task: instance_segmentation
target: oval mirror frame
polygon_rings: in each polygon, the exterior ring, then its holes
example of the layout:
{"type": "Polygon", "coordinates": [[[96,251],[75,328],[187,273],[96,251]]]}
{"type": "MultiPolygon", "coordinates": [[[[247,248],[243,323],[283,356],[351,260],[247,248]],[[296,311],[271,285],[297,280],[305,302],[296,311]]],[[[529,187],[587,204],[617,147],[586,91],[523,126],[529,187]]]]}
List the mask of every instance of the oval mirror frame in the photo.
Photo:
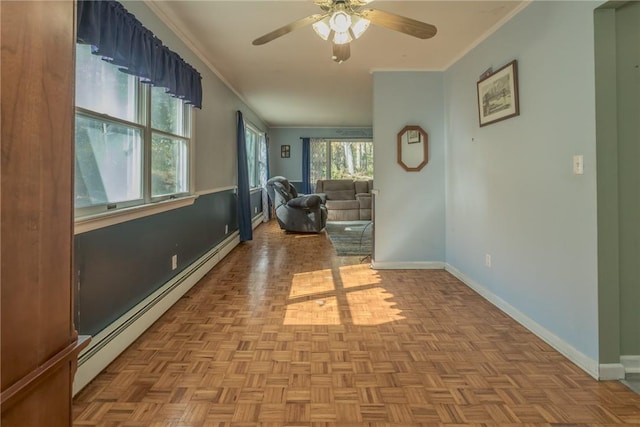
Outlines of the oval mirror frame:
{"type": "Polygon", "coordinates": [[[397,163],[407,171],[414,172],[420,171],[428,162],[428,134],[419,126],[406,126],[397,134],[397,163]],[[403,158],[403,145],[413,144],[418,143],[422,144],[422,161],[416,166],[410,166],[406,164],[403,158]]]}

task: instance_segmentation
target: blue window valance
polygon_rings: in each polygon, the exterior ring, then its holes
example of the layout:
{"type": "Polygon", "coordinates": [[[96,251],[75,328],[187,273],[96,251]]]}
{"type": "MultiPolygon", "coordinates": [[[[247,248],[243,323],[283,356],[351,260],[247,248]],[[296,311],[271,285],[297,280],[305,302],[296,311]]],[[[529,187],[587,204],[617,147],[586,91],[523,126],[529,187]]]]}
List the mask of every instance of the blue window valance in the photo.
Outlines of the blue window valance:
{"type": "Polygon", "coordinates": [[[119,67],[121,71],[140,77],[143,82],[166,88],[168,93],[198,108],[202,108],[202,95],[201,74],[178,55],[162,44],[160,40],[119,3],[113,0],[79,0],[77,6],[77,43],[92,45],[92,52],[119,67]]]}

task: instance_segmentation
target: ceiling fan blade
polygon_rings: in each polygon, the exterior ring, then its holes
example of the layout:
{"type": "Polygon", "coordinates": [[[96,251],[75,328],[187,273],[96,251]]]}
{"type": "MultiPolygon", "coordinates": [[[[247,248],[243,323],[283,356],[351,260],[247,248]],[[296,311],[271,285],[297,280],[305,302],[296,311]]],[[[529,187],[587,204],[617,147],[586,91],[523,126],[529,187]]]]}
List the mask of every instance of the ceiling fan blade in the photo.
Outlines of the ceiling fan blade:
{"type": "Polygon", "coordinates": [[[314,14],[298,20],[279,28],[260,37],[256,39],[251,43],[254,45],[262,45],[295,30],[305,26],[310,25],[324,18],[327,15],[318,14],[314,14]]]}
{"type": "MultiPolygon", "coordinates": [[[[345,5],[353,7],[358,7],[363,6],[375,0],[345,0],[345,5]]],[[[319,6],[325,8],[329,8],[333,7],[337,3],[336,0],[314,0],[314,3],[319,6]]]]}
{"type": "Polygon", "coordinates": [[[350,43],[341,44],[337,44],[332,42],[332,46],[333,52],[332,58],[336,63],[341,63],[345,61],[350,58],[350,43]]]}
{"type": "Polygon", "coordinates": [[[437,28],[433,25],[391,13],[373,9],[369,9],[358,12],[360,13],[357,14],[369,20],[373,23],[389,29],[397,31],[422,39],[427,39],[435,36],[437,32],[437,28]]]}
{"type": "Polygon", "coordinates": [[[358,7],[366,5],[369,3],[373,2],[375,0],[351,0],[350,4],[351,3],[354,6],[358,7]]]}

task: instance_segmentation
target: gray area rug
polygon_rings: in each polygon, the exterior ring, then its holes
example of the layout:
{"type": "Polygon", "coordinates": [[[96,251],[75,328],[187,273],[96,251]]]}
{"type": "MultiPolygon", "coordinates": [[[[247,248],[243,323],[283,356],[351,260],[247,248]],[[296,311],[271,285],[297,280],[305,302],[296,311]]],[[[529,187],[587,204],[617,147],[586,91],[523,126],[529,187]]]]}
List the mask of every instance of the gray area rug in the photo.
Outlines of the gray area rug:
{"type": "Polygon", "coordinates": [[[371,255],[372,230],[373,224],[369,221],[332,221],[327,223],[325,229],[334,247],[338,256],[367,255],[371,255]]]}

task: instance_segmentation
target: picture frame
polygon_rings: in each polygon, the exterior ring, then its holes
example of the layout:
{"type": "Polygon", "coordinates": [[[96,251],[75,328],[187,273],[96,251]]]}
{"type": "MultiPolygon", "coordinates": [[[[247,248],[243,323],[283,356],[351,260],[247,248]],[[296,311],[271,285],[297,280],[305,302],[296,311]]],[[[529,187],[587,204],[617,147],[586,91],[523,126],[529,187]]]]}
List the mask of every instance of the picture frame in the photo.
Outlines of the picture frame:
{"type": "Polygon", "coordinates": [[[281,145],[281,158],[290,158],[290,145],[281,145]]]}
{"type": "Polygon", "coordinates": [[[518,79],[517,66],[517,60],[513,60],[496,71],[481,79],[477,83],[477,95],[479,122],[480,127],[495,123],[516,116],[520,115],[519,104],[518,79]]]}
{"type": "Polygon", "coordinates": [[[419,131],[417,130],[407,130],[407,143],[409,144],[420,143],[421,141],[421,135],[419,131]]]}

